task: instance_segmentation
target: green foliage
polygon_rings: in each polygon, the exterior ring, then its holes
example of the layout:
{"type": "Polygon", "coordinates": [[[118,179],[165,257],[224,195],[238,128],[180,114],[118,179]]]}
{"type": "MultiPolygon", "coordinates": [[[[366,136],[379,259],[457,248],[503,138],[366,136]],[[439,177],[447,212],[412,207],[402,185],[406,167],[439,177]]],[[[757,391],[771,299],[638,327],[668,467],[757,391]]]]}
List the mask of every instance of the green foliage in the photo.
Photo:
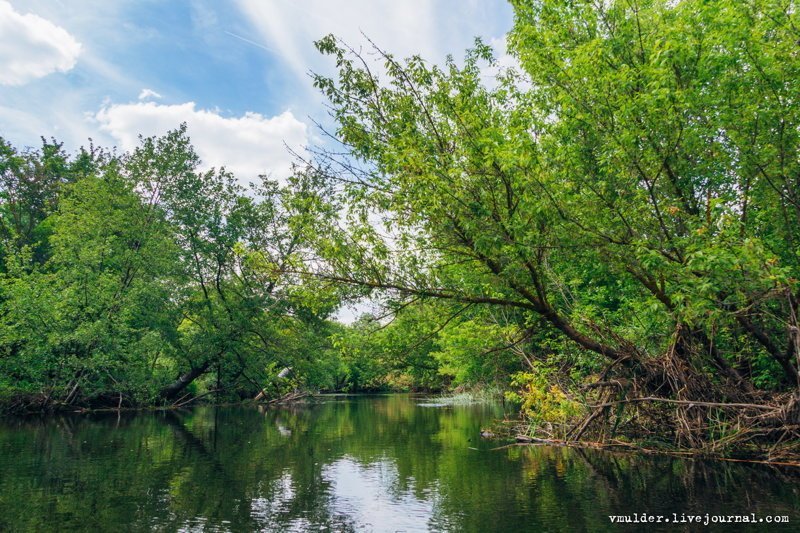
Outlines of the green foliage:
{"type": "MultiPolygon", "coordinates": [[[[548,424],[564,424],[583,412],[582,404],[570,397],[559,385],[550,380],[552,369],[537,364],[531,372],[519,372],[512,377],[511,385],[518,390],[506,392],[506,399],[520,406],[522,414],[535,425],[548,424]]],[[[564,434],[559,434],[563,438],[564,434]]]]}
{"type": "Polygon", "coordinates": [[[439,349],[432,354],[439,365],[438,373],[451,377],[453,387],[478,387],[482,385],[492,385],[505,382],[511,369],[519,368],[520,356],[505,347],[514,342],[513,338],[517,332],[514,326],[503,327],[499,325],[485,322],[485,317],[476,317],[446,328],[439,333],[437,343],[439,349]]]}
{"type": "Polygon", "coordinates": [[[506,385],[510,374],[521,369],[520,357],[512,351],[520,332],[514,325],[499,325],[496,317],[481,314],[463,306],[446,305],[440,301],[405,305],[380,319],[366,314],[335,336],[334,345],[341,355],[341,388],[348,390],[403,390],[490,389],[506,385]]]}
{"type": "Polygon", "coordinates": [[[57,144],[46,143],[42,151],[19,154],[5,142],[0,143],[2,180],[0,215],[3,231],[0,284],[0,387],[34,399],[33,404],[139,405],[180,398],[190,392],[216,391],[218,399],[252,397],[266,388],[277,394],[287,382],[274,387],[276,373],[286,366],[294,367],[293,387],[328,387],[328,359],[335,358],[327,340],[332,326],[324,319],[339,302],[334,288],[302,284],[291,268],[306,249],[305,235],[316,220],[297,210],[306,195],[301,180],[286,188],[268,181],[247,192],[224,170],[203,170],[183,127],[162,137],[144,139],[133,153],[112,157],[93,148],[70,159],[57,144]]]}
{"type": "MultiPolygon", "coordinates": [[[[764,401],[761,393],[796,389],[800,346],[800,247],[800,144],[800,57],[797,50],[798,11],[784,1],[612,1],[514,0],[515,22],[507,46],[520,68],[499,69],[488,47],[478,41],[460,64],[451,59],[437,67],[415,56],[401,60],[375,47],[370,53],[360,53],[330,35],[316,45],[337,64],[336,76],[315,76],[315,85],[328,97],[338,126],[335,134],[348,154],[329,153],[320,159],[318,173],[328,176],[334,204],[343,206],[342,224],[315,240],[328,276],[400,303],[416,299],[471,307],[477,316],[460,327],[451,325],[435,336],[434,359],[455,384],[492,375],[495,369],[481,357],[496,341],[526,337],[515,354],[533,371],[519,376],[520,398],[531,419],[563,421],[574,406],[560,396],[574,394],[580,382],[610,373],[637,380],[637,394],[721,401],[764,401]],[[489,84],[484,82],[487,65],[500,72],[489,84]],[[501,327],[486,317],[505,314],[501,327]]],[[[432,319],[442,325],[448,315],[443,313],[432,319]]]]}
{"type": "Polygon", "coordinates": [[[366,314],[336,337],[335,344],[341,355],[343,365],[341,378],[344,390],[439,390],[444,384],[438,373],[438,367],[432,353],[436,346],[434,310],[426,307],[415,307],[404,312],[391,319],[378,320],[366,314]]]}

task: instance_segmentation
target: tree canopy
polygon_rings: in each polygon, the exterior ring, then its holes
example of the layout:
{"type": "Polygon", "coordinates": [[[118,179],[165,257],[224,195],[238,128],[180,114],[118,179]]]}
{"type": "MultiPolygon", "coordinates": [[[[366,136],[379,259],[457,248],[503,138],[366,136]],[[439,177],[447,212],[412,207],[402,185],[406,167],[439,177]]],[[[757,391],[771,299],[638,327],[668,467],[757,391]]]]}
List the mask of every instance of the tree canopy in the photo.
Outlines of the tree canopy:
{"type": "Polygon", "coordinates": [[[3,142],[2,178],[2,276],[0,280],[0,374],[2,389],[20,400],[44,407],[49,404],[138,405],[189,398],[186,390],[216,392],[219,398],[247,398],[262,392],[270,397],[298,385],[327,386],[325,354],[331,352],[327,338],[334,325],[325,319],[337,305],[338,297],[334,288],[304,284],[282,270],[306,254],[308,225],[325,221],[296,215],[306,196],[299,181],[282,186],[268,180],[247,191],[224,169],[203,170],[183,126],[161,138],[145,138],[133,153],[117,155],[94,149],[70,158],[57,144],[45,142],[42,150],[19,153],[3,142]],[[296,369],[292,379],[276,377],[284,366],[296,369]],[[194,381],[202,377],[206,381],[199,390],[194,381]]]}
{"type": "MultiPolygon", "coordinates": [[[[798,386],[798,206],[798,92],[797,11],[791,2],[680,1],[610,2],[514,1],[515,23],[507,43],[520,68],[503,70],[488,84],[484,74],[496,62],[490,49],[479,41],[461,63],[450,58],[442,68],[415,56],[402,61],[375,46],[377,61],[330,36],[316,43],[322,53],[333,56],[339,71],[336,77],[316,76],[315,83],[328,96],[338,128],[332,136],[347,149],[345,159],[332,152],[318,158],[318,170],[333,182],[350,210],[339,234],[327,238],[328,266],[321,276],[395,295],[397,299],[420,298],[513,312],[520,335],[539,337],[531,356],[560,369],[553,379],[582,377],[604,393],[598,413],[608,416],[611,400],[623,403],[637,394],[676,402],[673,428],[679,439],[696,444],[709,434],[708,412],[690,402],[757,401],[762,391],[793,390],[798,386]]],[[[796,417],[796,397],[787,403],[787,421],[796,417]]]]}

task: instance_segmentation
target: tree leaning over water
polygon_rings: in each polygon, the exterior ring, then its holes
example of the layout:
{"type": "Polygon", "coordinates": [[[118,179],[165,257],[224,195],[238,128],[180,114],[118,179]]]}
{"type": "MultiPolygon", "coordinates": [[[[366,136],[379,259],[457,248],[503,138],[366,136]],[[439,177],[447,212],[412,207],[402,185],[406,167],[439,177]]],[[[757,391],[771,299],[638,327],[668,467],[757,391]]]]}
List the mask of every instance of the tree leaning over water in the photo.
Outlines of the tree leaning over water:
{"type": "MultiPolygon", "coordinates": [[[[440,69],[415,56],[403,62],[374,46],[374,54],[358,53],[330,36],[316,43],[321,52],[333,56],[339,71],[337,78],[316,75],[315,82],[330,101],[338,127],[334,134],[348,154],[319,153],[316,172],[327,177],[350,206],[346,225],[320,245],[328,264],[318,275],[395,296],[400,303],[411,298],[447,300],[454,305],[515,310],[519,331],[530,339],[530,366],[554,369],[554,386],[595,407],[568,435],[577,438],[593,426],[600,435],[627,427],[636,434],[666,430],[680,443],[695,446],[724,438],[780,440],[795,435],[800,413],[797,393],[800,335],[798,331],[800,206],[798,71],[800,67],[797,4],[788,1],[574,2],[514,1],[515,23],[507,44],[524,71],[504,70],[486,87],[485,66],[494,62],[490,49],[479,42],[460,65],[451,59],[440,69]]],[[[539,387],[531,375],[526,383],[528,393],[539,387]]]]}
{"type": "Polygon", "coordinates": [[[133,153],[119,155],[92,148],[71,159],[58,144],[46,142],[42,150],[21,152],[2,143],[0,208],[0,390],[5,404],[21,409],[78,406],[132,406],[166,402],[181,403],[212,392],[218,400],[251,398],[260,393],[271,398],[291,386],[326,387],[331,323],[325,320],[337,303],[336,291],[280,274],[281,268],[301,260],[308,249],[304,235],[313,219],[295,215],[305,202],[302,184],[281,186],[267,179],[247,192],[225,169],[202,170],[183,126],[159,138],[145,138],[133,153]],[[276,376],[285,365],[296,368],[295,379],[278,383],[276,376]]]}

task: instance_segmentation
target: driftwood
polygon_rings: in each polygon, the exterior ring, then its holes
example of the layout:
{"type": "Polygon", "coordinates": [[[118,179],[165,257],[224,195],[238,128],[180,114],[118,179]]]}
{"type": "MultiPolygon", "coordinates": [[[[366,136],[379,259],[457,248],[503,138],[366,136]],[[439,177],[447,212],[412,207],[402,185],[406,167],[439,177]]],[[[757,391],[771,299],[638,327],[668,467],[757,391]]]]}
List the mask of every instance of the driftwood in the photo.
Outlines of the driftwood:
{"type": "Polygon", "coordinates": [[[219,392],[219,389],[215,389],[191,398],[180,403],[175,403],[171,406],[176,408],[184,406],[201,398],[215,393],[219,392]]]}
{"type": "Polygon", "coordinates": [[[557,446],[563,446],[581,449],[588,448],[612,451],[619,450],[642,453],[652,455],[664,455],[689,458],[696,457],[710,457],[716,460],[741,463],[762,464],[773,466],[780,466],[800,468],[800,461],[749,459],[731,458],[707,453],[706,451],[698,450],[653,449],[630,443],[617,441],[605,442],[583,441],[535,438],[524,435],[517,435],[515,438],[516,442],[511,444],[494,448],[488,451],[500,450],[518,446],[534,445],[557,446]]]}
{"type": "MultiPolygon", "coordinates": [[[[285,379],[292,371],[292,367],[284,367],[277,375],[277,379],[285,379]]],[[[259,393],[254,397],[253,401],[259,402],[267,397],[267,393],[265,392],[263,388],[259,387],[259,393]]],[[[271,401],[266,403],[273,403],[271,401]]]]}
{"type": "Polygon", "coordinates": [[[279,403],[284,403],[293,401],[310,395],[312,393],[305,391],[294,391],[286,394],[286,395],[268,400],[265,401],[266,394],[263,390],[252,400],[256,402],[267,405],[279,403]]]}
{"type": "Polygon", "coordinates": [[[310,395],[309,391],[293,391],[281,397],[270,400],[262,403],[264,403],[268,405],[275,404],[291,402],[310,395]]]}
{"type": "Polygon", "coordinates": [[[637,402],[660,402],[684,405],[693,406],[716,407],[738,408],[749,409],[756,409],[770,411],[779,411],[779,407],[761,404],[739,403],[728,403],[672,399],[653,397],[639,397],[632,398],[593,405],[588,406],[594,408],[605,408],[621,404],[637,402]]]}

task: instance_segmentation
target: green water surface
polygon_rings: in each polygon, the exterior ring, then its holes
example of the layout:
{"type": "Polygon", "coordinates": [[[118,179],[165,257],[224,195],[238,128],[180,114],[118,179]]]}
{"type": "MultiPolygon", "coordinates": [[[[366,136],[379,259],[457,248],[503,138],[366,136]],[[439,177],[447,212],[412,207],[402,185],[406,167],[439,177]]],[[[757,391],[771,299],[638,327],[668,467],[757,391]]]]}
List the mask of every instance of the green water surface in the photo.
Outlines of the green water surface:
{"type": "Polygon", "coordinates": [[[448,531],[800,531],[800,477],[795,473],[759,466],[547,447],[498,447],[506,443],[479,439],[480,429],[503,415],[501,407],[484,405],[438,406],[411,395],[325,397],[316,404],[270,409],[251,407],[203,407],[182,411],[40,417],[0,420],[0,531],[448,531]],[[700,527],[686,524],[611,525],[609,516],[644,512],[668,516],[690,514],[787,515],[791,521],[789,525],[700,527]]]}

